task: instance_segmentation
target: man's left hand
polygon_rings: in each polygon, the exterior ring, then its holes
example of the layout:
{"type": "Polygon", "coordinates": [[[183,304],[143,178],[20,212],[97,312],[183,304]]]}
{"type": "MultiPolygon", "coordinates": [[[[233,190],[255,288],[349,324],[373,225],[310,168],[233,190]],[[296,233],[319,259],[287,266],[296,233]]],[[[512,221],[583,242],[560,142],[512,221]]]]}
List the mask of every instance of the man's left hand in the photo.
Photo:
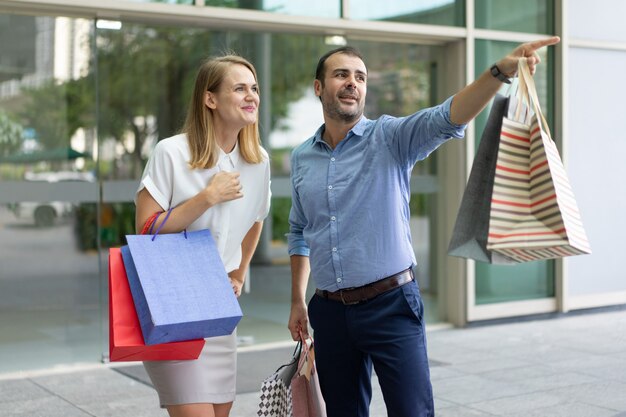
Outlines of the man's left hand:
{"type": "Polygon", "coordinates": [[[560,38],[557,36],[545,39],[526,43],[520,45],[509,54],[499,61],[497,63],[499,70],[508,77],[513,77],[516,75],[518,67],[518,61],[521,59],[526,59],[531,73],[534,75],[536,69],[536,65],[541,62],[539,55],[537,54],[537,50],[546,46],[554,45],[560,42],[560,38]]]}

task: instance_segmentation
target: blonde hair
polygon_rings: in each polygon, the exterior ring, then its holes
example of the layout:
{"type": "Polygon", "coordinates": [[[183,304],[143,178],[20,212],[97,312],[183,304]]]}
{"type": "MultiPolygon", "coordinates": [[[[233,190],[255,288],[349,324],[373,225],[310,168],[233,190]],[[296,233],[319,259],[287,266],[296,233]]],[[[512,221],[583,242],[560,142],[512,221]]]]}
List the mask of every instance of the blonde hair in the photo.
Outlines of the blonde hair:
{"type": "MultiPolygon", "coordinates": [[[[193,93],[182,132],[186,133],[191,153],[189,164],[192,169],[208,169],[216,165],[219,152],[219,147],[217,143],[213,119],[213,110],[208,108],[205,104],[205,91],[217,92],[227,73],[228,69],[234,65],[243,65],[251,71],[256,81],[257,75],[254,67],[248,60],[236,55],[226,55],[206,60],[199,69],[196,79],[193,93]]],[[[241,155],[246,162],[253,164],[260,163],[263,157],[257,120],[252,124],[246,126],[239,131],[238,140],[241,155]]]]}

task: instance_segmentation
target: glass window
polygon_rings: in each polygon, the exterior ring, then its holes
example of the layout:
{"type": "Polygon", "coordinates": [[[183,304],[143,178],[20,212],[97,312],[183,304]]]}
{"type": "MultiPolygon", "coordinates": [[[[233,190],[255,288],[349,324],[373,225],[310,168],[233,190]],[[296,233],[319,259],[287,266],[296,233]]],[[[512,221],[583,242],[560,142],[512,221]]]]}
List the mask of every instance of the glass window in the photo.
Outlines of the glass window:
{"type": "Polygon", "coordinates": [[[350,8],[349,15],[350,19],[363,20],[378,20],[436,25],[457,26],[465,26],[465,0],[430,0],[414,2],[367,0],[350,0],[349,4],[350,8]]]}
{"type": "MultiPolygon", "coordinates": [[[[124,0],[127,1],[135,2],[148,3],[157,3],[176,4],[187,5],[191,5],[195,4],[195,0],[124,0]]],[[[227,0],[223,0],[224,3],[228,2],[227,0]]]]}
{"type": "MultiPolygon", "coordinates": [[[[272,161],[273,189],[284,197],[279,197],[275,191],[272,203],[273,238],[272,247],[286,260],[285,234],[288,230],[288,214],[291,206],[288,176],[290,171],[289,160],[291,149],[312,136],[323,122],[322,109],[319,100],[313,93],[314,70],[320,55],[336,46],[325,45],[318,40],[312,43],[317,49],[309,47],[309,54],[293,47],[295,42],[300,42],[303,49],[309,36],[295,37],[291,35],[272,35],[272,61],[278,65],[272,72],[272,83],[273,87],[272,108],[277,109],[269,137],[272,150],[272,161]],[[298,66],[296,71],[285,71],[280,63],[285,62],[286,58],[298,66]]],[[[362,52],[369,72],[365,113],[368,118],[376,118],[383,114],[398,116],[408,115],[420,109],[436,104],[437,93],[435,88],[444,55],[442,47],[358,41],[349,41],[350,45],[357,47],[362,52]]],[[[434,197],[438,191],[437,186],[435,158],[431,157],[417,164],[413,171],[410,225],[419,266],[416,272],[427,310],[426,319],[431,322],[440,320],[438,307],[439,277],[433,267],[435,254],[432,248],[433,235],[437,233],[434,220],[435,211],[434,197]]]]}
{"type": "MultiPolygon", "coordinates": [[[[476,262],[476,304],[481,304],[548,297],[554,297],[554,282],[553,261],[538,261],[512,266],[499,266],[476,262]]],[[[553,93],[553,85],[552,81],[553,68],[552,49],[544,48],[538,51],[542,60],[542,64],[538,68],[534,77],[542,107],[550,125],[552,123],[553,93]]],[[[517,43],[480,40],[475,43],[476,57],[476,65],[475,70],[477,77],[494,62],[504,56],[517,46],[517,43]]],[[[487,119],[489,109],[485,109],[476,119],[476,148],[479,141],[487,119]]],[[[516,80],[511,87],[503,84],[500,94],[514,94],[516,80]]]]}
{"type": "Polygon", "coordinates": [[[477,28],[507,31],[550,34],[554,34],[554,0],[530,0],[526,1],[506,0],[475,0],[475,24],[477,28]]]}
{"type": "Polygon", "coordinates": [[[597,0],[593,1],[581,0],[569,0],[567,4],[568,18],[568,22],[567,27],[572,38],[613,41],[618,42],[626,42],[626,25],[624,25],[623,18],[626,14],[626,3],[622,0],[597,0]]]}
{"type": "Polygon", "coordinates": [[[330,18],[337,18],[341,17],[341,0],[325,0],[317,1],[313,8],[310,2],[302,1],[274,0],[205,0],[205,5],[209,6],[226,7],[233,7],[245,9],[259,10],[289,15],[312,16],[330,18]]]}
{"type": "Polygon", "coordinates": [[[98,236],[96,211],[87,219],[82,210],[85,206],[96,204],[98,193],[94,156],[96,147],[95,128],[95,82],[88,65],[93,55],[89,41],[93,31],[92,21],[50,16],[29,16],[2,14],[0,18],[0,265],[0,358],[0,373],[47,367],[61,363],[99,361],[103,344],[101,320],[103,312],[99,276],[98,252],[82,247],[83,235],[98,236]]]}

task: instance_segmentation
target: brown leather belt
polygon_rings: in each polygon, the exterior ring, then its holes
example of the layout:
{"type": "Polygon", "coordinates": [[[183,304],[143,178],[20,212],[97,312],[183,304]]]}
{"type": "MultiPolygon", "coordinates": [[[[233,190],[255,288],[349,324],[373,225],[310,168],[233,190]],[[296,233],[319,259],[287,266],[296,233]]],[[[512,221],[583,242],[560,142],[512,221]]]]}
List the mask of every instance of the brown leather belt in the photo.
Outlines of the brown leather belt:
{"type": "Polygon", "coordinates": [[[379,295],[399,287],[413,280],[413,274],[411,268],[399,273],[360,287],[349,288],[333,292],[325,290],[316,289],[315,294],[330,300],[341,302],[345,305],[354,305],[371,299],[379,295]]]}

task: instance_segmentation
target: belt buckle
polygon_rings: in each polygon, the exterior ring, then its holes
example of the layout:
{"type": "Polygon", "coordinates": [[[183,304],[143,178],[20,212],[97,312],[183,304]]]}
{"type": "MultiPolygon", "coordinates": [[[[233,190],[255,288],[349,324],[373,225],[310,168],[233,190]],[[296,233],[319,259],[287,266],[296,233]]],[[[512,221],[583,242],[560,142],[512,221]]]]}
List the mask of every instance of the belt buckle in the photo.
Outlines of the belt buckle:
{"type": "Polygon", "coordinates": [[[355,301],[346,301],[344,297],[344,291],[342,290],[340,290],[340,296],[341,300],[344,305],[355,305],[360,303],[360,301],[359,300],[355,301]]]}

